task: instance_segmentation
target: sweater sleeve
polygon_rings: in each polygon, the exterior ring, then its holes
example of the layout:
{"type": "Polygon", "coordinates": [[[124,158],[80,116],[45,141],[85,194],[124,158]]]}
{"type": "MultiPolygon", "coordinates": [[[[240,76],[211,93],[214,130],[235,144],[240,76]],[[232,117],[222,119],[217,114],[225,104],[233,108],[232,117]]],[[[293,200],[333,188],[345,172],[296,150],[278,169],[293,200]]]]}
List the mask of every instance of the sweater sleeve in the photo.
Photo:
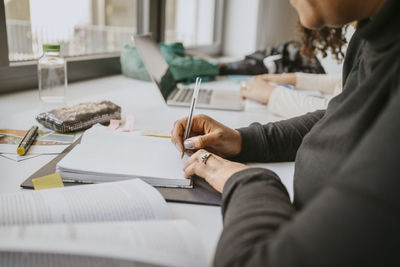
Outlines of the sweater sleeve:
{"type": "Polygon", "coordinates": [[[298,149],[304,137],[323,116],[326,112],[323,110],[319,110],[305,115],[286,120],[266,124],[265,126],[258,123],[254,123],[247,127],[238,129],[241,135],[242,141],[242,150],[239,156],[235,160],[243,162],[249,162],[253,161],[262,162],[275,162],[294,161],[298,149]]]}
{"type": "Polygon", "coordinates": [[[326,94],[334,94],[337,89],[342,87],[342,79],[341,74],[334,75],[324,74],[318,74],[300,73],[296,73],[296,85],[295,87],[300,89],[309,90],[319,91],[326,94]]]}
{"type": "Polygon", "coordinates": [[[275,88],[271,94],[268,105],[268,110],[272,113],[285,118],[290,118],[302,115],[308,112],[312,112],[316,110],[321,110],[326,109],[328,104],[330,100],[333,96],[329,97],[308,95],[304,93],[278,86],[280,87],[275,88]]]}
{"type": "Polygon", "coordinates": [[[400,266],[400,259],[398,255],[398,241],[400,237],[400,202],[399,193],[400,183],[398,167],[400,140],[399,136],[400,126],[397,122],[400,111],[400,95],[398,92],[390,101],[372,128],[364,136],[345,162],[330,180],[331,182],[300,211],[296,213],[291,205],[286,191],[276,175],[268,170],[256,169],[248,169],[233,175],[224,187],[222,210],[224,218],[224,229],[218,245],[215,257],[215,266],[384,266],[400,266]]]}

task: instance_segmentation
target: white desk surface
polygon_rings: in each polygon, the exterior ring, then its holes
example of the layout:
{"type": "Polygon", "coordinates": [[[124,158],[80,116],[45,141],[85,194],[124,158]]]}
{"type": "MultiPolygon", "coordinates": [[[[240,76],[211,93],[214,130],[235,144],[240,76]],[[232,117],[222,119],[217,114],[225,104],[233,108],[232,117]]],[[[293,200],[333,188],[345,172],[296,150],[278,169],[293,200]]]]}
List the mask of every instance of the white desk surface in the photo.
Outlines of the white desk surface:
{"type": "MultiPolygon", "coordinates": [[[[70,84],[67,90],[67,105],[88,101],[110,100],[122,107],[122,119],[128,114],[133,114],[135,118],[134,128],[140,130],[151,130],[170,131],[174,121],[187,115],[189,108],[173,107],[168,107],[165,103],[155,84],[131,79],[119,75],[70,84]]],[[[216,245],[222,229],[222,219],[219,207],[186,204],[168,203],[173,219],[187,219],[197,228],[202,239],[211,263],[216,245]]],[[[37,89],[23,92],[0,95],[0,129],[10,128],[15,129],[27,129],[36,124],[35,117],[38,113],[44,111],[40,103],[37,89]]],[[[56,156],[52,155],[41,155],[41,156],[20,162],[16,162],[0,157],[0,193],[21,191],[20,183],[56,156]]],[[[208,115],[230,127],[235,128],[246,126],[253,122],[265,123],[280,119],[268,112],[267,107],[247,102],[245,111],[239,112],[198,109],[196,113],[203,113],[208,115]]],[[[268,167],[275,171],[279,174],[292,196],[293,163],[282,163],[278,164],[263,164],[262,166],[268,167]]],[[[213,88],[239,90],[239,85],[226,81],[217,81],[219,82],[204,83],[202,87],[209,87],[213,88]]]]}

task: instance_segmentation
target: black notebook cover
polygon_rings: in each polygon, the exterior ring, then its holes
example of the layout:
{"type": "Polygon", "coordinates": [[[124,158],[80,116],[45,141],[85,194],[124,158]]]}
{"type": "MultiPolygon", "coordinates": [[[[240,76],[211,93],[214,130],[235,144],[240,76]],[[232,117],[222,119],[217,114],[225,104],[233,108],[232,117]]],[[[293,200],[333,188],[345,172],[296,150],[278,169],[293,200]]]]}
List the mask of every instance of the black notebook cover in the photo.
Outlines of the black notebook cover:
{"type": "MultiPolygon", "coordinates": [[[[202,178],[195,177],[193,180],[193,188],[173,188],[155,187],[163,196],[167,201],[176,202],[198,204],[220,206],[221,202],[221,194],[214,189],[206,182],[202,178]]],[[[21,184],[21,187],[29,189],[33,189],[32,179],[40,177],[51,174],[56,172],[56,167],[57,163],[75,147],[80,141],[79,139],[73,144],[72,144],[67,148],[59,155],[36,172],[27,179],[21,184]]],[[[64,182],[64,186],[83,185],[80,183],[64,182]]]]}

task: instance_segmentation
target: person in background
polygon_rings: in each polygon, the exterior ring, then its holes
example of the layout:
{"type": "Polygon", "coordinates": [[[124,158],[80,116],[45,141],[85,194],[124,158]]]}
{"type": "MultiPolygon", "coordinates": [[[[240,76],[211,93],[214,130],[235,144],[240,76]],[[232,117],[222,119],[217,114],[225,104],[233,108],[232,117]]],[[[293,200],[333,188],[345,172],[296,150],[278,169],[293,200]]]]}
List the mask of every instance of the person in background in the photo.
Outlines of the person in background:
{"type": "MultiPolygon", "coordinates": [[[[342,82],[341,75],[315,74],[311,74],[300,72],[294,73],[270,74],[257,75],[248,82],[244,83],[241,89],[242,98],[247,98],[268,105],[268,109],[273,113],[284,118],[289,118],[302,115],[306,113],[321,109],[326,109],[330,100],[342,91],[342,82]],[[299,89],[317,91],[323,94],[318,96],[307,94],[292,89],[299,89]],[[292,87],[282,86],[276,85],[289,85],[292,87]]],[[[312,31],[301,26],[300,24],[299,29],[301,36],[301,51],[307,60],[315,60],[318,52],[324,58],[328,56],[328,52],[331,52],[333,58],[340,64],[344,57],[344,48],[347,42],[345,36],[349,25],[338,28],[326,27],[319,31],[312,31]]],[[[352,22],[351,25],[356,29],[356,22],[352,22]]]]}
{"type": "Polygon", "coordinates": [[[256,76],[241,86],[241,95],[243,99],[250,99],[259,102],[268,106],[269,111],[281,117],[288,118],[299,116],[320,109],[325,109],[331,99],[342,91],[341,79],[341,75],[316,74],[300,73],[284,73],[282,74],[265,74],[256,76]],[[316,96],[297,91],[296,89],[319,91],[322,95],[316,96]],[[289,89],[286,85],[290,85],[289,89]]]}
{"type": "Polygon", "coordinates": [[[187,118],[175,121],[171,140],[180,150],[187,149],[196,152],[185,162],[184,171],[186,178],[195,175],[203,178],[222,194],[222,210],[224,226],[215,254],[213,266],[400,266],[398,251],[400,236],[400,198],[399,194],[400,122],[400,30],[400,0],[291,0],[299,15],[303,26],[317,31],[326,27],[340,27],[352,21],[358,20],[357,30],[347,49],[343,70],[343,92],[330,101],[326,110],[319,110],[294,118],[262,125],[258,123],[236,130],[229,128],[204,115],[195,116],[192,122],[192,136],[186,140],[182,139],[187,118]],[[294,203],[290,201],[287,190],[276,173],[266,169],[249,167],[240,162],[282,162],[295,160],[294,187],[294,203]]]}

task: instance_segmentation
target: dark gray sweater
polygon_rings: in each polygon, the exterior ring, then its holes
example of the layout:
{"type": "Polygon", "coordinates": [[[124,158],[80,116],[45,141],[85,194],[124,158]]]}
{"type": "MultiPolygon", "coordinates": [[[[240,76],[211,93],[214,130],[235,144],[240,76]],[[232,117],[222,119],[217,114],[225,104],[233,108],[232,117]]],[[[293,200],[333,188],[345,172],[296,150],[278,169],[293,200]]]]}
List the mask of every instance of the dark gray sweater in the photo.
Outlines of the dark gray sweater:
{"type": "Polygon", "coordinates": [[[295,160],[294,190],[295,194],[294,204],[290,203],[288,193],[277,175],[268,170],[253,168],[237,173],[230,178],[224,188],[222,210],[224,218],[224,229],[215,254],[215,266],[400,266],[400,147],[400,0],[388,0],[373,20],[362,21],[349,45],[343,72],[343,93],[332,99],[326,111],[317,111],[293,119],[262,125],[256,123],[240,130],[243,146],[239,159],[246,161],[270,162],[295,160]]]}

